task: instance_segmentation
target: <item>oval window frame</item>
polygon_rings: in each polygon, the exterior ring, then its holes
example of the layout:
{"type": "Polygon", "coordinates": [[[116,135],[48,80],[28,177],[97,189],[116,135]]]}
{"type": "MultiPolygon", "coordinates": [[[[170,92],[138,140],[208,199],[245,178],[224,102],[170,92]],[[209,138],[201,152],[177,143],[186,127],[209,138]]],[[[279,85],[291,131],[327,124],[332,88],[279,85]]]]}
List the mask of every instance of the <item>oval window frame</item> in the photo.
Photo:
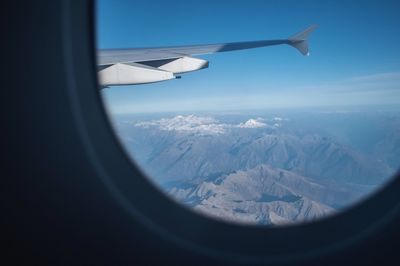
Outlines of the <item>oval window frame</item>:
{"type": "Polygon", "coordinates": [[[66,64],[69,92],[69,99],[82,143],[99,177],[122,207],[136,220],[140,221],[151,230],[175,244],[205,255],[236,262],[252,262],[285,263],[315,257],[337,251],[358,243],[372,234],[379,232],[380,228],[391,221],[400,211],[400,180],[398,173],[383,187],[359,203],[337,214],[311,222],[282,227],[273,227],[233,224],[212,219],[189,210],[178,204],[160,191],[144,176],[127,155],[116,136],[106,112],[100,95],[97,80],[96,60],[95,15],[94,1],[73,1],[63,0],[63,28],[65,41],[63,54],[66,64]]]}

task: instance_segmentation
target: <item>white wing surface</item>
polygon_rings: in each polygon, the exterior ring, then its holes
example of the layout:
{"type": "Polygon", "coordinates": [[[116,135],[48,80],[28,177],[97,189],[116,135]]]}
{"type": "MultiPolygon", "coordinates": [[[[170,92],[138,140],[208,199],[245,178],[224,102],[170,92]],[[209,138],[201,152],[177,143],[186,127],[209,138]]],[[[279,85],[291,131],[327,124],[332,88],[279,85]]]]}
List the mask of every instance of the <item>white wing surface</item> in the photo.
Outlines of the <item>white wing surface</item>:
{"type": "Polygon", "coordinates": [[[277,45],[287,44],[295,48],[304,55],[309,55],[308,40],[309,34],[315,30],[316,26],[314,25],[287,39],[267,40],[216,44],[196,45],[169,47],[138,48],[126,49],[120,49],[100,50],[98,54],[98,63],[99,79],[102,87],[116,85],[128,85],[149,83],[162,81],[179,78],[179,74],[207,68],[209,64],[206,60],[194,57],[192,56],[248,49],[277,45]]]}

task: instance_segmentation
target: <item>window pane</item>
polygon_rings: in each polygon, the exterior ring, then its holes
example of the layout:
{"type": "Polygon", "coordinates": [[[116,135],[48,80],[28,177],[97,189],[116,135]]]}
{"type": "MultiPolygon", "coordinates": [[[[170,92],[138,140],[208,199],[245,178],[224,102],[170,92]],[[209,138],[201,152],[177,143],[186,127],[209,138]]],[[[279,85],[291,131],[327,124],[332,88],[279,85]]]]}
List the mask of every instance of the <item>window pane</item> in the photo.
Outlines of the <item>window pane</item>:
{"type": "Polygon", "coordinates": [[[269,225],[284,225],[313,220],[338,212],[360,201],[386,184],[398,169],[400,161],[400,67],[398,14],[399,4],[392,1],[345,2],[331,1],[202,1],[115,1],[100,0],[97,6],[97,22],[100,83],[104,88],[100,91],[114,129],[127,152],[151,182],[178,202],[197,212],[228,222],[269,225]],[[182,46],[271,39],[281,41],[312,24],[320,25],[309,37],[310,56],[306,57],[288,45],[282,45],[214,54],[199,55],[212,46],[197,48],[194,54],[171,49],[110,51],[105,49],[182,46]]]}

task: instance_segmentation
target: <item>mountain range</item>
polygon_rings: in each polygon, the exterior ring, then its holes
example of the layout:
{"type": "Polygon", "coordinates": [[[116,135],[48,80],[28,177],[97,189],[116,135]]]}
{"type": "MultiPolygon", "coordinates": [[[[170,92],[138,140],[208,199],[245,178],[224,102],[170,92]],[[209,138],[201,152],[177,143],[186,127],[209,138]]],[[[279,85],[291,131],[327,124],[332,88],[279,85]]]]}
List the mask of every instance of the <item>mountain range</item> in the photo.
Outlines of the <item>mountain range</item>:
{"type": "MultiPolygon", "coordinates": [[[[399,158],[398,138],[396,132],[400,127],[400,123],[392,123],[390,130],[381,133],[391,137],[365,141],[371,146],[367,148],[353,145],[349,136],[344,134],[351,129],[331,130],[325,126],[320,127],[315,123],[311,126],[304,122],[308,118],[273,116],[246,117],[231,115],[227,116],[191,115],[167,116],[153,119],[140,117],[133,119],[120,119],[114,121],[115,128],[128,153],[146,174],[167,193],[175,199],[196,211],[225,221],[264,224],[273,225],[312,220],[338,211],[360,200],[386,181],[396,170],[395,163],[399,158]]],[[[334,125],[338,117],[320,113],[319,119],[331,119],[334,125]]],[[[357,123],[351,124],[346,127],[358,127],[357,123]]]]}

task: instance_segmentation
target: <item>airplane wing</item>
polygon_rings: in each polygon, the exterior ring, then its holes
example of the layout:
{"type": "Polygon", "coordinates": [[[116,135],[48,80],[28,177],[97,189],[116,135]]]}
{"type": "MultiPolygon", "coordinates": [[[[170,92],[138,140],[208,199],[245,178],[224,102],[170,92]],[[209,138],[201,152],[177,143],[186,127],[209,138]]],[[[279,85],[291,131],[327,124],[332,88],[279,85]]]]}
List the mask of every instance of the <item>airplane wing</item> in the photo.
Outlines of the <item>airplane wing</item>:
{"type": "Polygon", "coordinates": [[[181,46],[171,47],[138,48],[128,49],[100,50],[98,54],[98,71],[101,87],[117,85],[128,85],[150,83],[180,78],[179,74],[203,69],[209,67],[209,62],[203,59],[192,57],[197,55],[210,54],[214,53],[248,49],[285,44],[289,45],[297,49],[302,55],[309,55],[308,40],[309,34],[315,30],[316,26],[313,25],[301,32],[292,36],[287,39],[266,40],[217,44],[181,46]]]}

